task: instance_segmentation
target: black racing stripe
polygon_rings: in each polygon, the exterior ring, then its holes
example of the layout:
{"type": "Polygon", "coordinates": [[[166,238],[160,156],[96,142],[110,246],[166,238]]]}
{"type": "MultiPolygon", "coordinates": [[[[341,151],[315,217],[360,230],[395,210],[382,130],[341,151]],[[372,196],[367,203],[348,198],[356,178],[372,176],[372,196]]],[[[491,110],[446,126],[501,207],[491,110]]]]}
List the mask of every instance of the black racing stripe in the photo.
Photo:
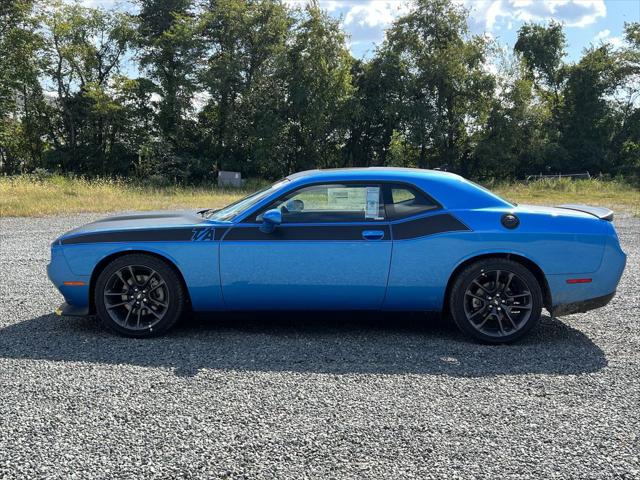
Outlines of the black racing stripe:
{"type": "Polygon", "coordinates": [[[62,244],[108,243],[113,242],[145,242],[168,241],[190,241],[194,235],[194,231],[203,229],[203,227],[176,228],[114,231],[89,233],[66,238],[61,241],[62,244]]]}
{"type": "Polygon", "coordinates": [[[339,226],[280,226],[270,233],[264,233],[260,231],[258,226],[239,226],[231,229],[228,234],[224,237],[224,241],[248,241],[252,240],[275,241],[323,240],[365,240],[362,235],[364,231],[384,231],[384,235],[383,240],[390,240],[390,231],[389,226],[372,224],[356,226],[351,225],[339,226]]]}
{"type": "Polygon", "coordinates": [[[394,224],[393,225],[393,236],[394,240],[399,240],[417,238],[445,232],[462,231],[470,231],[470,229],[456,218],[449,214],[440,214],[394,224]]]}
{"type": "Polygon", "coordinates": [[[215,228],[215,232],[214,236],[215,240],[221,240],[224,235],[224,234],[230,229],[226,227],[222,228],[218,227],[219,228],[215,228]]]}

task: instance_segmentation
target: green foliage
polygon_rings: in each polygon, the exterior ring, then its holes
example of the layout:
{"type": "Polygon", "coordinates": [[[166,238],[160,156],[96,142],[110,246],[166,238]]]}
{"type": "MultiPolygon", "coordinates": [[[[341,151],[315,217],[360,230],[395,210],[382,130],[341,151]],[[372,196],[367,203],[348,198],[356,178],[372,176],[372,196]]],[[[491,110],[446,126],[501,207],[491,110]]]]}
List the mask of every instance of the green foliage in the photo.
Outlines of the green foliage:
{"type": "Polygon", "coordinates": [[[7,173],[18,173],[36,167],[40,161],[45,147],[40,136],[45,120],[42,113],[44,100],[38,78],[41,59],[37,56],[43,42],[37,28],[37,21],[33,11],[33,0],[15,0],[0,3],[0,171],[7,173]]]}
{"type": "Polygon", "coordinates": [[[316,167],[333,167],[337,166],[346,131],[347,121],[347,106],[353,90],[351,79],[351,57],[346,47],[344,34],[340,30],[338,22],[332,19],[311,3],[300,16],[294,29],[291,47],[287,52],[283,74],[285,85],[285,95],[284,104],[285,114],[284,135],[287,139],[285,150],[285,173],[291,173],[297,170],[316,167]]]}
{"type": "Polygon", "coordinates": [[[264,171],[279,161],[274,155],[281,141],[279,137],[283,121],[279,114],[282,109],[284,85],[280,71],[284,62],[285,43],[293,20],[284,6],[277,1],[247,2],[240,0],[226,0],[207,3],[201,18],[207,63],[200,75],[201,84],[209,97],[199,117],[211,169],[241,170],[245,173],[269,173],[264,171]]]}
{"type": "Polygon", "coordinates": [[[202,46],[202,40],[199,34],[200,25],[193,11],[193,0],[139,0],[138,29],[137,43],[140,50],[140,63],[149,75],[150,79],[156,82],[161,99],[157,119],[159,129],[163,136],[179,146],[183,132],[190,127],[189,122],[185,121],[185,117],[192,109],[191,100],[197,85],[196,78],[202,46]]]}
{"type": "Polygon", "coordinates": [[[525,24],[518,33],[518,38],[513,50],[522,55],[528,74],[538,83],[555,88],[562,82],[562,74],[563,58],[565,54],[566,41],[562,25],[553,21],[547,26],[532,24],[525,24]]]}
{"type": "Polygon", "coordinates": [[[240,170],[245,177],[275,178],[306,168],[389,165],[431,168],[442,166],[471,177],[505,179],[541,173],[585,171],[640,179],[640,23],[625,24],[625,45],[614,49],[610,44],[593,45],[576,64],[565,62],[566,41],[561,24],[526,24],[520,29],[512,55],[503,57],[498,74],[492,68],[500,51],[488,38],[469,35],[466,10],[453,0],[415,0],[410,11],[392,24],[371,60],[353,60],[339,22],[321,10],[315,0],[298,9],[278,0],[136,0],[136,15],[60,1],[34,4],[34,0],[0,2],[0,173],[7,174],[48,171],[89,176],[128,177],[156,186],[211,182],[217,170],[240,170]]]}
{"type": "Polygon", "coordinates": [[[451,169],[467,172],[470,153],[474,140],[474,131],[485,122],[487,106],[492,96],[495,82],[484,68],[488,44],[483,37],[468,37],[465,11],[448,0],[426,1],[416,2],[416,8],[407,15],[397,20],[387,34],[387,39],[379,54],[386,62],[391,76],[395,77],[393,97],[392,122],[394,129],[400,130],[407,141],[419,149],[417,166],[424,168],[444,165],[451,169]]]}

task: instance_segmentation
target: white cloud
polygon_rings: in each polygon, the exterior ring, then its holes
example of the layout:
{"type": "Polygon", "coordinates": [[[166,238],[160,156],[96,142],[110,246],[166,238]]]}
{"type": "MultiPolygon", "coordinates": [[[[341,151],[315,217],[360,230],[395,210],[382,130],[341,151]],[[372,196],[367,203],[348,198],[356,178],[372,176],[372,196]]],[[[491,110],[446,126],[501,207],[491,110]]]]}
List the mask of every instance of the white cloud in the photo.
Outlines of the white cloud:
{"type": "Polygon", "coordinates": [[[361,25],[366,25],[370,27],[382,26],[383,27],[390,25],[397,17],[406,13],[409,11],[409,5],[405,2],[381,0],[373,0],[366,2],[362,2],[350,5],[344,20],[345,26],[355,22],[361,25]]]}
{"type": "MultiPolygon", "coordinates": [[[[343,0],[320,0],[319,3],[322,9],[328,12],[333,12],[339,9],[344,7],[347,2],[343,0]]],[[[284,3],[292,7],[304,7],[311,2],[308,0],[284,0],[284,3]]]]}
{"type": "MultiPolygon", "coordinates": [[[[339,12],[344,14],[344,25],[357,24],[362,26],[377,27],[384,27],[389,25],[399,16],[409,11],[409,0],[319,0],[319,4],[322,9],[328,12],[333,13],[339,12]]],[[[303,7],[310,2],[307,0],[284,0],[289,5],[295,7],[303,7]]]]}
{"type": "Polygon", "coordinates": [[[607,41],[614,47],[618,48],[619,47],[623,46],[624,42],[624,39],[620,37],[609,37],[607,41]]]}
{"type": "Polygon", "coordinates": [[[614,47],[621,47],[625,41],[620,37],[615,37],[617,36],[612,37],[610,36],[611,32],[608,28],[597,33],[593,39],[597,42],[603,42],[611,44],[614,47]]]}
{"type": "MultiPolygon", "coordinates": [[[[132,12],[137,10],[138,6],[134,2],[134,0],[79,0],[79,5],[90,8],[99,8],[107,10],[120,11],[125,11],[132,12]]],[[[74,0],[63,0],[64,3],[70,4],[74,4],[77,2],[74,0]]]]}
{"type": "Polygon", "coordinates": [[[471,15],[476,22],[483,22],[486,29],[491,30],[500,28],[497,24],[506,21],[508,29],[513,21],[524,22],[530,22],[547,21],[553,19],[563,23],[568,27],[584,27],[597,21],[598,18],[606,17],[607,11],[604,0],[458,0],[471,10],[471,15]]]}

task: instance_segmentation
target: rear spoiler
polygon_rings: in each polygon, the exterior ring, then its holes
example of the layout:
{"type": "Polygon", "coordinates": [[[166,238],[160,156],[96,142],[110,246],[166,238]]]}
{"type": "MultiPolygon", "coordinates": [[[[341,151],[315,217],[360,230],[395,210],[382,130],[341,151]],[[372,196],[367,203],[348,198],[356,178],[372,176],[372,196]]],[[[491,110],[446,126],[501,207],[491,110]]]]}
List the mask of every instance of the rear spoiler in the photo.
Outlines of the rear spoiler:
{"type": "Polygon", "coordinates": [[[597,207],[585,205],[575,204],[566,204],[556,207],[560,208],[578,211],[586,213],[594,216],[602,220],[612,221],[614,217],[614,213],[612,210],[602,207],[597,207]]]}

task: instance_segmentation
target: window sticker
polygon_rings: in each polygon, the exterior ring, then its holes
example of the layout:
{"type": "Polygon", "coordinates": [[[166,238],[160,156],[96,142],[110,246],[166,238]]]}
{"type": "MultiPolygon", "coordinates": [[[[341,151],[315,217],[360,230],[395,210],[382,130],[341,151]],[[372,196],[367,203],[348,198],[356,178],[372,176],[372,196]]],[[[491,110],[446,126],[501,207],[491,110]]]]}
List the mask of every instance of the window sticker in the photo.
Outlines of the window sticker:
{"type": "Polygon", "coordinates": [[[381,219],[379,212],[380,187],[367,187],[366,192],[366,198],[365,219],[374,219],[378,220],[381,219]]]}

